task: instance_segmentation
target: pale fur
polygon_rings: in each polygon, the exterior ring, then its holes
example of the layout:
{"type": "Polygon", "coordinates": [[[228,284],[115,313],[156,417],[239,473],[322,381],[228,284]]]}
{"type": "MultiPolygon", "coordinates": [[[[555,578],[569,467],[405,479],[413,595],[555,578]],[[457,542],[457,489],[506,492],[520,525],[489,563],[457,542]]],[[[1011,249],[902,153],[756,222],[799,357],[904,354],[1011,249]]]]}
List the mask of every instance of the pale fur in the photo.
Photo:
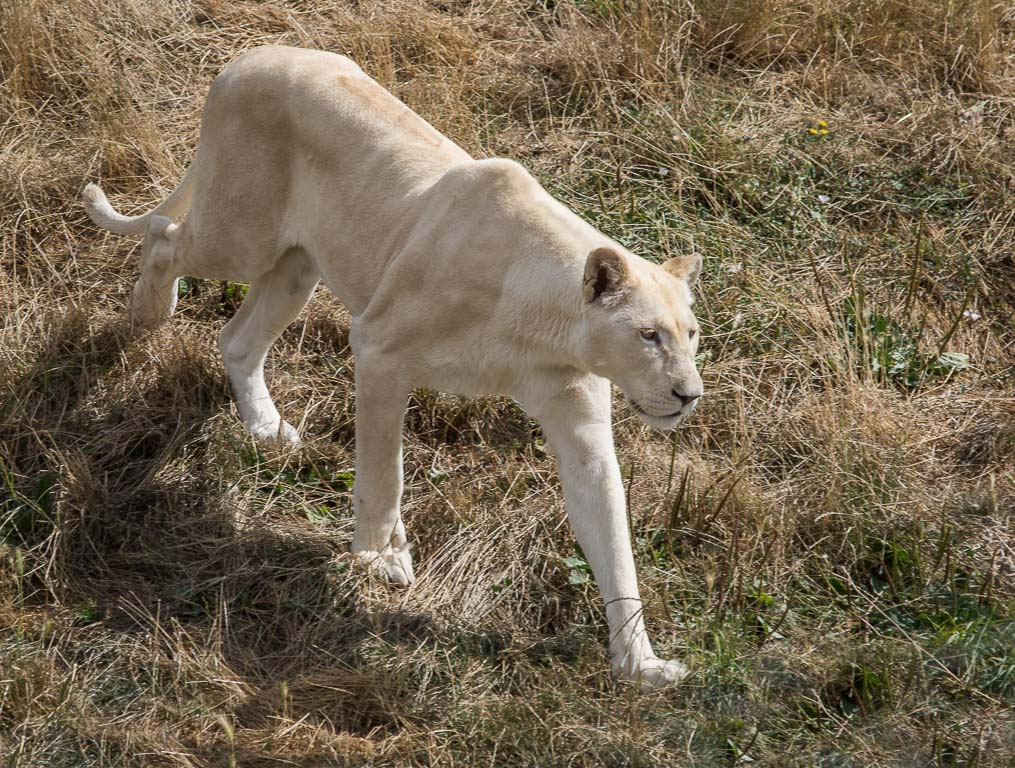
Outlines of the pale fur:
{"type": "Polygon", "coordinates": [[[625,513],[624,493],[612,437],[610,379],[622,389],[648,424],[672,429],[694,406],[702,385],[694,364],[697,341],[689,288],[700,269],[700,257],[684,257],[657,266],[631,254],[556,201],[518,164],[504,159],[474,160],[341,55],[266,46],[244,54],[218,76],[208,94],[196,157],[179,188],[151,213],[129,219],[116,213],[95,184],[84,192],[85,207],[96,223],[117,233],[145,235],[140,273],[131,301],[132,318],[140,324],[154,324],[173,312],[179,275],[248,282],[249,296],[221,333],[220,346],[245,426],[259,438],[298,440],[295,428],[283,421],[264,384],[263,365],[270,345],[303,308],[321,278],[352,314],[350,341],[356,360],[356,530],[351,549],[395,583],[409,584],[415,577],[399,508],[402,485],[402,431],[407,395],[417,386],[469,395],[506,394],[517,400],[541,425],[557,458],[569,518],[605,598],[613,671],[648,688],[675,682],[687,673],[682,664],[655,657],[646,634],[625,513]]]}

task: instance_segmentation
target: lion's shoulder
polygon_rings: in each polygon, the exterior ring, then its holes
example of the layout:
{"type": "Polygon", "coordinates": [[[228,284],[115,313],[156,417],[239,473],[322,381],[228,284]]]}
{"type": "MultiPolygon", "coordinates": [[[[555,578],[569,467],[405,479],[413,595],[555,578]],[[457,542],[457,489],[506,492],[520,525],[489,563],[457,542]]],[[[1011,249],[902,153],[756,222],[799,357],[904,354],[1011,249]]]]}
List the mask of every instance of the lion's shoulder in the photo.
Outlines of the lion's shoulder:
{"type": "Polygon", "coordinates": [[[541,190],[539,183],[519,162],[505,158],[487,158],[463,163],[450,168],[440,181],[446,190],[465,191],[472,195],[481,196],[473,199],[489,201],[491,193],[499,196],[512,195],[531,195],[541,190]]]}

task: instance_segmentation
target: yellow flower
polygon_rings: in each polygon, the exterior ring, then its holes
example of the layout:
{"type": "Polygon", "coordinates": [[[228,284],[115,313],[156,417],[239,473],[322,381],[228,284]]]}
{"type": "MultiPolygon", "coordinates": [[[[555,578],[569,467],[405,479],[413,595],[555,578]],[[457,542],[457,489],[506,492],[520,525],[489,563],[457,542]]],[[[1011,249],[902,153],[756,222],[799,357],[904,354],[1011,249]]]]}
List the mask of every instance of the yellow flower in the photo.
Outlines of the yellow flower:
{"type": "Polygon", "coordinates": [[[816,120],[808,130],[808,134],[815,136],[825,136],[829,134],[828,123],[824,120],[816,120]]]}

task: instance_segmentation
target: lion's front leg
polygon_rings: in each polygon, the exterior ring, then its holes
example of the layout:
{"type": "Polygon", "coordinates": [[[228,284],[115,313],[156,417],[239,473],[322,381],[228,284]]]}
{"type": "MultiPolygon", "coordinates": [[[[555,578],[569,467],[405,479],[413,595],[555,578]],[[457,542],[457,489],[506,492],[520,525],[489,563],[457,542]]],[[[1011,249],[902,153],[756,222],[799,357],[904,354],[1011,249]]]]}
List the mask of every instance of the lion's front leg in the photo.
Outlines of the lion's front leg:
{"type": "Polygon", "coordinates": [[[357,358],[355,379],[356,389],[356,475],[354,493],[356,528],[351,548],[353,553],[393,584],[408,585],[415,580],[409,547],[400,513],[400,501],[403,485],[402,432],[407,396],[405,388],[396,384],[396,377],[380,363],[367,357],[357,358]]]}
{"type": "Polygon", "coordinates": [[[557,457],[569,520],[603,594],[610,631],[610,652],[613,671],[619,678],[637,681],[643,688],[653,688],[679,682],[688,672],[679,661],[659,659],[653,651],[645,628],[626,516],[623,486],[612,437],[609,385],[607,381],[590,375],[541,404],[534,414],[541,422],[551,448],[557,457]]]}

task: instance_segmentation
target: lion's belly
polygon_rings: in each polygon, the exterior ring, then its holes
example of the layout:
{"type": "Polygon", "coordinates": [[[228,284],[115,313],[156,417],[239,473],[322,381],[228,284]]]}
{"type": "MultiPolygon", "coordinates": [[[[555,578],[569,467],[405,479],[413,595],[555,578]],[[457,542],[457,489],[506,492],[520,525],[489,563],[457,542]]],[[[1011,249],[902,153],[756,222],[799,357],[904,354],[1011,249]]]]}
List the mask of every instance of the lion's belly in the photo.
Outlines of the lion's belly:
{"type": "Polygon", "coordinates": [[[518,376],[515,368],[505,366],[503,361],[494,364],[478,355],[460,355],[453,360],[447,357],[434,359],[431,364],[419,367],[414,378],[418,386],[458,395],[473,397],[496,395],[514,395],[518,388],[518,376]]]}

